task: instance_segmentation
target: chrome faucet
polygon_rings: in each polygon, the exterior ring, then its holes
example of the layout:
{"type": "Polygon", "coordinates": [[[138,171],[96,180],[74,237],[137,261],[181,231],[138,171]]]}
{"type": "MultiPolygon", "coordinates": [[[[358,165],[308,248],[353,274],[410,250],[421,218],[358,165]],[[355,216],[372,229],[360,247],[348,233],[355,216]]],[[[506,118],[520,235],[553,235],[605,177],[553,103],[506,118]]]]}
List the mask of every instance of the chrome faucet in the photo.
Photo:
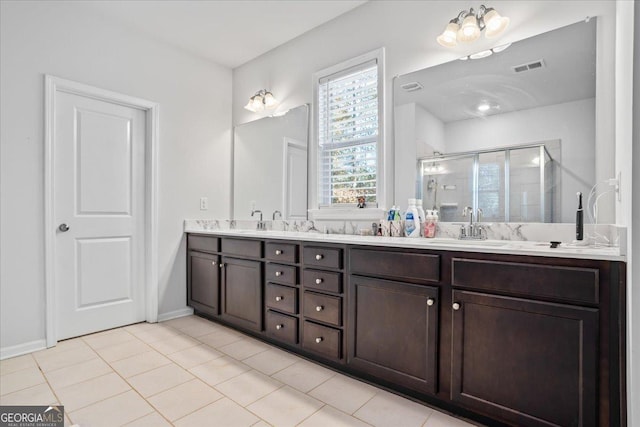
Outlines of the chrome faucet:
{"type": "Polygon", "coordinates": [[[257,224],[257,230],[266,230],[266,224],[263,220],[263,214],[261,210],[252,210],[251,215],[253,217],[255,213],[259,213],[260,214],[260,218],[257,224]]]}
{"type": "Polygon", "coordinates": [[[279,210],[275,210],[272,215],[272,220],[276,221],[275,220],[276,218],[276,214],[279,215],[280,219],[282,219],[282,214],[279,210]]]}
{"type": "Polygon", "coordinates": [[[487,238],[486,233],[483,226],[479,222],[483,214],[482,209],[478,208],[476,212],[476,222],[473,221],[474,213],[472,207],[467,206],[463,210],[463,217],[469,216],[469,222],[468,226],[461,225],[459,239],[476,240],[483,240],[487,238]]]}

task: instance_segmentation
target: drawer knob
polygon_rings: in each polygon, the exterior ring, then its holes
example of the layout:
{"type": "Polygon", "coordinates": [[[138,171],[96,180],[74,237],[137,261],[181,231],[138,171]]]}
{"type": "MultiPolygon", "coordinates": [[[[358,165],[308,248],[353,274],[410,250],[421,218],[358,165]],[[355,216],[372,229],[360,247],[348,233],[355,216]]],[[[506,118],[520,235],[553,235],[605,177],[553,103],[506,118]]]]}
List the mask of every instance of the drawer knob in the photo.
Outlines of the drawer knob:
{"type": "Polygon", "coordinates": [[[452,306],[453,310],[457,310],[456,311],[460,309],[460,307],[461,307],[459,303],[455,302],[452,306]]]}
{"type": "Polygon", "coordinates": [[[281,324],[277,324],[276,327],[277,330],[279,330],[283,328],[285,326],[281,324]]]}
{"type": "Polygon", "coordinates": [[[433,306],[435,302],[436,301],[432,298],[428,298],[427,301],[427,305],[429,306],[433,306]]]}
{"type": "Polygon", "coordinates": [[[323,259],[323,255],[321,254],[316,254],[315,259],[317,260],[321,260],[323,259]]]}
{"type": "Polygon", "coordinates": [[[315,308],[317,312],[319,312],[323,310],[324,308],[323,306],[319,305],[317,306],[315,307],[317,308],[315,308]]]}
{"type": "Polygon", "coordinates": [[[219,268],[222,268],[226,265],[224,263],[220,263],[219,266],[219,268]]]}
{"type": "Polygon", "coordinates": [[[275,274],[276,277],[278,277],[282,275],[283,273],[279,271],[276,271],[275,274]]]}
{"type": "Polygon", "coordinates": [[[281,301],[285,298],[281,296],[280,296],[276,296],[275,299],[277,302],[281,301]]]}
{"type": "Polygon", "coordinates": [[[324,340],[323,339],[322,337],[317,337],[315,340],[315,342],[319,344],[320,343],[324,340]]]}
{"type": "Polygon", "coordinates": [[[275,252],[276,255],[280,255],[284,253],[282,252],[284,251],[277,249],[275,252]]]}
{"type": "Polygon", "coordinates": [[[215,266],[217,264],[216,261],[212,261],[212,265],[215,266]]]}
{"type": "Polygon", "coordinates": [[[319,285],[320,284],[324,281],[323,280],[322,278],[317,278],[315,281],[315,283],[319,285]]]}

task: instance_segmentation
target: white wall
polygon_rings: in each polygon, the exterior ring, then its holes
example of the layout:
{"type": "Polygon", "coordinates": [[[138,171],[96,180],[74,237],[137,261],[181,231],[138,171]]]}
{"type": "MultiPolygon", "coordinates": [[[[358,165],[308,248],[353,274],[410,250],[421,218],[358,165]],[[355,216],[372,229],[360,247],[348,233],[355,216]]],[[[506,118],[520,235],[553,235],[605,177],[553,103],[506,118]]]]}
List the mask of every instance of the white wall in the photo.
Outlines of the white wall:
{"type": "Polygon", "coordinates": [[[186,54],[120,27],[110,24],[100,16],[85,15],[71,2],[2,2],[0,32],[1,147],[0,268],[0,347],[5,350],[15,346],[45,339],[43,223],[43,169],[44,73],[157,102],[160,106],[159,161],[159,314],[186,308],[186,264],[182,223],[184,218],[225,217],[229,214],[231,99],[231,70],[186,54]],[[208,196],[211,210],[204,212],[199,211],[199,196],[208,196]]]}
{"type": "MultiPolygon", "coordinates": [[[[480,150],[516,145],[530,144],[560,139],[561,143],[560,179],[561,185],[560,211],[562,215],[559,222],[572,222],[575,218],[575,211],[577,207],[575,194],[578,190],[586,196],[596,180],[595,167],[595,98],[583,100],[490,116],[479,119],[472,119],[446,123],[445,128],[446,153],[450,153],[480,150]]],[[[616,220],[612,217],[603,220],[600,216],[599,223],[611,223],[616,220]]]]}

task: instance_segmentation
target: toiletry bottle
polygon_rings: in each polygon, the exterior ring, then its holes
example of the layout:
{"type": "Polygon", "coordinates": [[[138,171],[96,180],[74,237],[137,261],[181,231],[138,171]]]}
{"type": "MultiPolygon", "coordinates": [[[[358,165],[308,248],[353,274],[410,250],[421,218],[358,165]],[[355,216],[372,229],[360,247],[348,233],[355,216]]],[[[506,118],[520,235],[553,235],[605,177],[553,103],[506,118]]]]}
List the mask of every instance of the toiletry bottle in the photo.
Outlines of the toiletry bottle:
{"type": "Polygon", "coordinates": [[[394,204],[389,211],[387,218],[387,220],[391,221],[393,220],[395,215],[396,207],[394,204]]]}
{"type": "Polygon", "coordinates": [[[416,199],[409,199],[408,203],[408,207],[405,216],[405,236],[408,237],[415,238],[420,237],[420,228],[421,226],[418,211],[416,207],[416,199]]]}
{"type": "Polygon", "coordinates": [[[420,236],[424,236],[424,226],[426,219],[425,210],[424,212],[423,206],[422,199],[416,199],[416,207],[419,215],[420,221],[421,226],[419,227],[420,231],[420,236]]]}
{"type": "Polygon", "coordinates": [[[433,210],[429,210],[427,214],[427,218],[426,221],[424,228],[424,237],[427,238],[431,238],[435,237],[436,222],[436,218],[435,214],[433,210]]]}

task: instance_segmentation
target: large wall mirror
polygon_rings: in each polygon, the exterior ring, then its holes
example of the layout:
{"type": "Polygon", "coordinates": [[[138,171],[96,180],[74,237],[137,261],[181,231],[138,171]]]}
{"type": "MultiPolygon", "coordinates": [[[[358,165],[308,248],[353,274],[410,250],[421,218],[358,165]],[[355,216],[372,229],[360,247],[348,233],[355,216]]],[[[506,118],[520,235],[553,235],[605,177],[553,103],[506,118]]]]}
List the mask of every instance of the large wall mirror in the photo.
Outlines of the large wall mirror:
{"type": "Polygon", "coordinates": [[[265,219],[285,219],[307,219],[307,161],[308,139],[309,109],[307,105],[302,105],[277,116],[266,117],[258,120],[236,126],[234,130],[233,218],[237,220],[259,219],[251,216],[252,209],[262,211],[265,219]]]}
{"type": "MultiPolygon", "coordinates": [[[[510,222],[574,222],[577,191],[587,195],[596,181],[596,18],[590,19],[458,60],[399,76],[394,83],[395,140],[398,147],[415,147],[415,163],[404,165],[408,169],[416,166],[415,184],[417,196],[423,198],[425,209],[439,209],[443,221],[461,221],[462,209],[466,206],[483,209],[485,221],[510,222]]],[[[396,162],[396,180],[401,172],[396,162]]]]}

